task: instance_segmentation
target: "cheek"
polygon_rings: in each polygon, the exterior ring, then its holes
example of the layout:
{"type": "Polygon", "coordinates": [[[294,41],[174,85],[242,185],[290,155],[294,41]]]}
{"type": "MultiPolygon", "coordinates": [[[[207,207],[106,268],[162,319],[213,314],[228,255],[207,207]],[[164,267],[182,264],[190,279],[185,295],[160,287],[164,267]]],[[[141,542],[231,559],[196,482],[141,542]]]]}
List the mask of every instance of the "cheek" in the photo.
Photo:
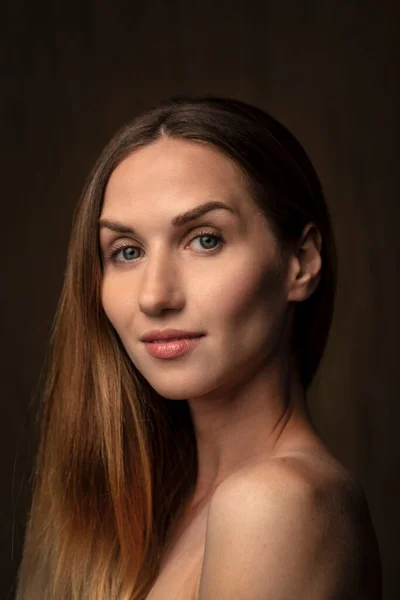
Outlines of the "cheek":
{"type": "Polygon", "coordinates": [[[108,318],[122,339],[123,335],[123,331],[131,319],[132,309],[132,299],[126,292],[126,286],[124,285],[123,278],[113,277],[110,275],[103,278],[101,289],[101,300],[103,308],[108,318]]]}
{"type": "Polygon", "coordinates": [[[224,335],[232,336],[232,342],[237,347],[247,348],[266,344],[273,345],[283,326],[286,304],[283,294],[282,282],[275,265],[262,265],[253,263],[249,269],[248,264],[230,273],[226,273],[224,279],[219,281],[219,285],[215,288],[212,300],[215,314],[224,331],[224,335]]]}

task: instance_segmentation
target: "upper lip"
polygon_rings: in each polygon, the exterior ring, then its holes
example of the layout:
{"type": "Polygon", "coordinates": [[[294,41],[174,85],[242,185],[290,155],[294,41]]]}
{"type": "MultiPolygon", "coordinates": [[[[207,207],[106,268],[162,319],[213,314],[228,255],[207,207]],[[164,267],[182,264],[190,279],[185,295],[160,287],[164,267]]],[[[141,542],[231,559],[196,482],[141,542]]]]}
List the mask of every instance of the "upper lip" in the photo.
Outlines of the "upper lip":
{"type": "Polygon", "coordinates": [[[156,330],[151,330],[143,334],[140,339],[145,342],[149,342],[159,340],[179,339],[186,338],[198,337],[204,335],[204,334],[200,332],[188,331],[178,329],[168,328],[170,329],[156,330]]]}

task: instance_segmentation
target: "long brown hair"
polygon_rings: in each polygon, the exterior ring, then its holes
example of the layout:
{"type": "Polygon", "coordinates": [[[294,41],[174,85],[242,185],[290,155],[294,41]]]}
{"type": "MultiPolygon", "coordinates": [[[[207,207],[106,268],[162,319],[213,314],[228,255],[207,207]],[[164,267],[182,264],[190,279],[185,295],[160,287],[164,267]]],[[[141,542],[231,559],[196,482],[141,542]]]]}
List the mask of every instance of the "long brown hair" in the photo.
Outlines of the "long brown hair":
{"type": "Polygon", "coordinates": [[[235,161],[246,175],[256,201],[271,225],[280,244],[296,240],[309,220],[316,225],[322,236],[322,276],[314,294],[296,307],[294,323],[294,351],[304,389],[309,386],[323,354],[332,319],[336,281],[336,253],[329,215],[319,180],[303,148],[290,132],[266,112],[242,102],[224,98],[174,98],[144,113],[117,133],[101,154],[89,178],[75,212],[63,288],[52,331],[46,381],[42,394],[40,445],[36,464],[33,498],[18,583],[17,600],[144,600],[156,576],[162,554],[178,515],[194,488],[197,475],[197,461],[194,431],[186,399],[168,403],[152,388],[133,364],[103,310],[100,298],[102,268],[98,236],[98,224],[105,188],[112,171],[130,153],[164,136],[208,144],[235,161]]]}

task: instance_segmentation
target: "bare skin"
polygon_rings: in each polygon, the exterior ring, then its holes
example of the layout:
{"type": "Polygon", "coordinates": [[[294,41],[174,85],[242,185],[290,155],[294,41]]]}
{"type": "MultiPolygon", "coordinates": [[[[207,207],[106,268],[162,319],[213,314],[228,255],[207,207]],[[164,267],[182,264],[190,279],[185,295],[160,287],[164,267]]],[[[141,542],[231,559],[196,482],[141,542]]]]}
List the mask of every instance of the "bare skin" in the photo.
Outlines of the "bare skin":
{"type": "Polygon", "coordinates": [[[225,481],[225,485],[241,485],[246,492],[237,502],[235,495],[225,495],[215,511],[216,493],[193,512],[188,511],[179,526],[170,549],[164,558],[159,575],[146,600],[161,600],[166,597],[177,600],[207,600],[214,597],[229,598],[260,598],[270,600],[277,598],[308,598],[312,600],[346,600],[377,600],[381,598],[381,587],[378,550],[365,499],[361,490],[339,463],[325,451],[305,445],[303,450],[288,451],[251,467],[241,469],[225,481]],[[258,547],[255,537],[246,536],[235,549],[232,560],[229,554],[234,532],[238,531],[242,513],[258,515],[254,504],[248,505],[247,500],[253,489],[261,489],[264,511],[274,522],[263,539],[262,548],[258,547]],[[322,509],[311,510],[301,522],[304,544],[292,544],[298,533],[292,526],[289,538],[283,540],[284,551],[281,558],[276,550],[282,525],[299,514],[298,506],[290,505],[287,490],[288,486],[306,496],[315,494],[322,509]],[[320,577],[315,577],[314,586],[309,585],[315,560],[301,565],[311,530],[329,521],[330,526],[325,534],[323,527],[319,527],[326,538],[317,555],[323,558],[325,564],[319,566],[320,577]],[[238,575],[249,570],[252,574],[251,584],[255,584],[254,557],[258,555],[262,556],[261,574],[263,595],[252,596],[249,582],[239,579],[244,588],[239,590],[238,575]],[[232,513],[232,523],[228,522],[229,542],[222,539],[220,548],[215,542],[218,537],[215,532],[227,518],[232,513]],[[219,587],[216,593],[212,586],[215,579],[222,572],[226,573],[224,594],[219,587]],[[294,559],[301,567],[300,574],[289,566],[294,559]],[[280,502],[281,513],[277,519],[274,508],[276,501],[280,502]],[[306,590],[300,590],[300,583],[306,581],[306,590]],[[283,583],[292,585],[293,589],[284,588],[283,583]],[[250,570],[245,561],[250,557],[250,570]],[[294,547],[298,554],[290,556],[294,547]],[[264,569],[269,560],[271,569],[264,569]],[[238,505],[243,511],[238,517],[238,505]],[[238,552],[239,546],[244,552],[238,552]]]}
{"type": "MultiPolygon", "coordinates": [[[[221,504],[228,507],[241,497],[235,486],[246,480],[246,486],[262,480],[263,484],[279,481],[287,490],[303,485],[326,491],[329,498],[338,496],[330,515],[348,505],[348,496],[358,497],[355,484],[318,437],[306,408],[306,398],[290,350],[290,335],[296,303],[304,301],[317,289],[321,271],[321,236],[312,222],[306,225],[297,244],[280,255],[270,227],[251,197],[245,178],[237,165],[210,147],[182,140],[162,139],[133,153],[114,170],[106,189],[101,218],[133,228],[136,234],[117,232],[105,227],[101,229],[100,242],[105,263],[102,290],[103,306],[133,362],[155,390],[168,400],[187,399],[195,427],[199,468],[196,489],[176,532],[173,544],[164,558],[159,577],[148,599],[166,598],[188,600],[194,596],[200,600],[225,599],[206,557],[221,555],[216,523],[221,504]],[[149,329],[169,327],[191,330],[205,334],[196,348],[188,353],[171,360],[156,359],[147,353],[140,336],[149,329]],[[222,201],[235,212],[220,209],[209,212],[196,221],[177,228],[170,224],[175,216],[209,201],[222,201]],[[121,250],[112,260],[109,253],[121,245],[129,246],[128,254],[121,250]],[[208,246],[212,235],[221,235],[224,241],[208,246]]],[[[276,589],[283,589],[291,571],[277,576],[276,589]]],[[[305,593],[310,600],[342,599],[347,596],[319,596],[305,593]]],[[[265,534],[271,539],[279,539],[268,523],[265,534]]],[[[337,554],[345,543],[342,536],[337,542],[337,554]]],[[[258,493],[267,503],[268,488],[258,493]]],[[[347,536],[356,536],[349,526],[347,536]]],[[[333,572],[332,580],[344,574],[333,572]]],[[[226,573],[230,581],[237,575],[226,573]]],[[[372,540],[373,531],[364,534],[372,540]]],[[[298,575],[293,571],[293,586],[298,575]]],[[[271,586],[272,573],[266,576],[271,586]]]]}

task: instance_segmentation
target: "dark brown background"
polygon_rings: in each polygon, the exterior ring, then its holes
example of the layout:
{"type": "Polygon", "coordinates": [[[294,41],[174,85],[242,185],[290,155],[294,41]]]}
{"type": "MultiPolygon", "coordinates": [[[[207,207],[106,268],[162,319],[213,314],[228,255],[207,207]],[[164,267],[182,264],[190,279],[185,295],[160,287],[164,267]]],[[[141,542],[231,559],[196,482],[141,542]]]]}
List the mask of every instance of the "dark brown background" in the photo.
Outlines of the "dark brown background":
{"type": "Polygon", "coordinates": [[[51,1],[8,1],[6,19],[2,18],[3,38],[3,174],[1,183],[2,311],[3,416],[0,433],[2,481],[0,503],[1,545],[0,552],[1,598],[10,598],[20,557],[29,493],[29,477],[34,449],[34,408],[27,408],[38,378],[61,285],[73,208],[85,178],[102,147],[117,128],[144,108],[176,93],[230,95],[265,108],[287,125],[302,142],[320,174],[327,195],[339,248],[340,278],[335,318],[324,362],[310,393],[311,407],[324,439],[364,486],[379,539],[383,563],[385,600],[398,598],[396,571],[399,559],[399,401],[398,384],[399,291],[398,276],[399,178],[398,155],[399,95],[397,88],[399,65],[399,13],[396,1],[273,0],[246,3],[230,0],[126,2],[84,2],[58,7],[51,1]]]}

